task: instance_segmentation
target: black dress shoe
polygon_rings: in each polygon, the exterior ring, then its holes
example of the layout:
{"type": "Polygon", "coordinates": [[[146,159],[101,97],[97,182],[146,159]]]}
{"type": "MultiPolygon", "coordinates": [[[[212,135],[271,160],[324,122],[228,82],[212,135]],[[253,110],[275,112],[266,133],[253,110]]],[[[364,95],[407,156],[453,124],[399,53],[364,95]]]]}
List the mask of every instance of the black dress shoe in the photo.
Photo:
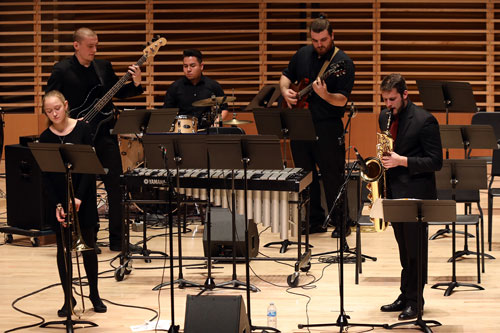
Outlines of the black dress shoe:
{"type": "Polygon", "coordinates": [[[404,310],[406,306],[406,302],[398,298],[397,300],[392,303],[387,305],[384,305],[379,309],[383,312],[393,312],[400,311],[404,310]]]}
{"type": "Polygon", "coordinates": [[[325,228],[321,225],[312,225],[314,226],[310,226],[309,230],[309,234],[322,233],[327,232],[327,228],[325,228]]]}
{"type": "MultiPolygon", "coordinates": [[[[67,317],[67,311],[66,302],[62,307],[62,308],[57,311],[58,318],[59,317],[67,317]]],[[[77,303],[75,298],[73,298],[72,301],[72,307],[73,309],[76,305],[76,303],[77,303]]]]}
{"type": "Polygon", "coordinates": [[[417,318],[417,311],[416,307],[409,305],[404,308],[404,310],[399,314],[398,319],[399,320],[408,320],[417,318]]]}
{"type": "Polygon", "coordinates": [[[107,306],[103,303],[101,299],[100,298],[96,300],[91,300],[94,308],[94,312],[99,313],[103,313],[107,312],[107,306]]]}
{"type": "MultiPolygon", "coordinates": [[[[332,233],[331,236],[333,238],[340,238],[340,228],[336,227],[335,228],[332,233]]],[[[349,226],[346,230],[346,237],[350,235],[351,233],[351,229],[349,226]]]]}
{"type": "Polygon", "coordinates": [[[102,251],[98,245],[96,243],[95,245],[95,250],[97,254],[101,254],[102,252],[102,251]]]}

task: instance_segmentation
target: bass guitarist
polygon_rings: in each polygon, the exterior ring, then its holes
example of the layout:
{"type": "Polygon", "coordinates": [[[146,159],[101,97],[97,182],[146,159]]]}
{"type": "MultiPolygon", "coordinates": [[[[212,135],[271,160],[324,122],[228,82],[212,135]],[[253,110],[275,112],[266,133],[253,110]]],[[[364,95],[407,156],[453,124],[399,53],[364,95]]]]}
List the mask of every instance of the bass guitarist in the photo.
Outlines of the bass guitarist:
{"type": "MultiPolygon", "coordinates": [[[[95,98],[99,98],[112,88],[119,79],[116,75],[109,60],[94,59],[97,50],[98,38],[96,33],[88,28],[82,27],[74,32],[73,39],[74,55],[55,64],[47,84],[45,91],[58,90],[68,99],[70,110],[78,109],[84,110],[91,106],[95,98]]],[[[96,152],[104,168],[109,170],[107,175],[101,176],[106,189],[109,208],[109,234],[110,250],[115,251],[121,251],[122,245],[122,221],[120,177],[122,169],[120,153],[116,136],[110,134],[110,130],[113,126],[113,104],[109,101],[90,123],[93,134],[96,152]]],[[[128,67],[128,72],[131,76],[132,82],[126,84],[114,95],[119,98],[125,98],[143,94],[141,83],[141,71],[139,66],[135,64],[128,67]]],[[[70,111],[70,115],[75,118],[83,118],[79,114],[70,111]]]]}
{"type": "MultiPolygon", "coordinates": [[[[318,233],[327,231],[322,225],[325,218],[325,212],[321,204],[321,196],[317,168],[319,168],[323,182],[327,205],[330,210],[343,180],[345,160],[345,144],[339,140],[343,133],[343,124],[342,119],[348,99],[354,84],[354,65],[351,59],[341,50],[334,46],[334,34],[330,23],[324,14],[320,14],[319,18],[315,19],[310,26],[310,33],[312,44],[300,48],[294,55],[280,77],[280,89],[285,102],[290,108],[300,106],[305,103],[297,99],[298,93],[291,87],[292,83],[301,81],[312,84],[313,91],[306,97],[307,106],[310,110],[318,139],[314,142],[291,140],[291,147],[295,166],[313,172],[313,181],[310,188],[311,196],[310,233],[318,233]],[[332,75],[324,79],[317,79],[332,65],[343,61],[344,74],[340,76],[332,75]]],[[[339,237],[339,226],[343,219],[343,204],[339,203],[334,211],[331,222],[335,227],[331,237],[339,237]]],[[[350,227],[346,231],[350,233],[350,227]]]]}

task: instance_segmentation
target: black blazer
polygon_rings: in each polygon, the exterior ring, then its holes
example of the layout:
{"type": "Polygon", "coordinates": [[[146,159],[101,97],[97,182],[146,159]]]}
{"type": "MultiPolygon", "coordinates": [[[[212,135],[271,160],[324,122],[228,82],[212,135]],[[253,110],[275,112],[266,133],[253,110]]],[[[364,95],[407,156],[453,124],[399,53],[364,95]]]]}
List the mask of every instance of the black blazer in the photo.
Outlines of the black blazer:
{"type": "MultiPolygon", "coordinates": [[[[48,80],[45,92],[53,90],[58,90],[65,96],[69,103],[70,109],[80,107],[85,101],[91,89],[98,85],[103,85],[101,91],[103,95],[114,86],[119,79],[115,73],[110,62],[102,59],[95,59],[92,66],[96,66],[99,72],[103,82],[98,77],[94,68],[86,68],[79,63],[75,55],[62,60],[54,65],[51,75],[48,80]]],[[[122,87],[115,95],[117,98],[122,99],[142,94],[143,90],[142,84],[136,88],[132,81],[122,87]]]]}
{"type": "MultiPolygon", "coordinates": [[[[428,199],[436,199],[437,197],[435,178],[435,172],[441,169],[443,161],[443,155],[438,122],[432,114],[408,101],[407,107],[400,112],[399,119],[398,130],[394,146],[394,151],[399,155],[408,157],[408,167],[399,166],[386,171],[387,185],[387,192],[388,198],[405,198],[428,199]]],[[[381,130],[385,132],[387,124],[388,110],[384,108],[379,117],[379,126],[381,130]]]]}

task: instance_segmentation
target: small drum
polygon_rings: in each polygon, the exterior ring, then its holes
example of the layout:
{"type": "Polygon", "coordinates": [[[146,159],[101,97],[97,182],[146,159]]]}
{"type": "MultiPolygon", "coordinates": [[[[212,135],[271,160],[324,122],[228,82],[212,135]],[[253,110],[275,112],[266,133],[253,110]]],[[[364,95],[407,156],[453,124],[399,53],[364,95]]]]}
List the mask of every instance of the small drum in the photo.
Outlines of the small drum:
{"type": "Polygon", "coordinates": [[[144,151],[143,146],[139,139],[134,135],[119,135],[118,138],[119,145],[121,158],[122,162],[123,172],[126,172],[140,166],[144,161],[144,151]]]}
{"type": "Polygon", "coordinates": [[[197,133],[198,124],[198,120],[196,117],[192,117],[185,115],[178,115],[175,119],[173,126],[174,128],[173,132],[178,133],[197,133]]]}

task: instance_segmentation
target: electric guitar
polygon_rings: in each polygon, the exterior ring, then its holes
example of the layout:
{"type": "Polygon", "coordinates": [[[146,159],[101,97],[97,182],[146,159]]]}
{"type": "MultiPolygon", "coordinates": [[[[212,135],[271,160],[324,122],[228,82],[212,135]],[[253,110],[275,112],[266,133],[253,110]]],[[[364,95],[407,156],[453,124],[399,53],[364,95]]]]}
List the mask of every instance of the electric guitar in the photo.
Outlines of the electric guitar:
{"type": "MultiPolygon", "coordinates": [[[[301,80],[298,84],[293,84],[289,87],[293,90],[297,92],[297,103],[292,107],[297,108],[307,108],[308,106],[307,98],[313,89],[312,84],[314,83],[309,83],[309,79],[306,78],[301,80]]],[[[324,80],[332,75],[339,77],[346,73],[344,60],[339,62],[333,63],[329,66],[328,70],[323,73],[319,79],[324,80]]],[[[283,108],[288,108],[288,105],[283,98],[283,108]]]]}
{"type": "MultiPolygon", "coordinates": [[[[70,118],[81,119],[90,125],[92,132],[92,138],[94,139],[103,124],[113,120],[114,116],[113,108],[108,107],[104,110],[113,97],[124,85],[130,78],[131,74],[127,71],[114,85],[108,92],[102,95],[102,85],[100,84],[93,87],[82,104],[79,107],[69,110],[70,118]]],[[[162,38],[153,39],[143,51],[142,57],[137,61],[136,65],[140,67],[142,65],[150,58],[154,57],[158,51],[160,47],[166,44],[166,39],[162,37],[162,38]]]]}

